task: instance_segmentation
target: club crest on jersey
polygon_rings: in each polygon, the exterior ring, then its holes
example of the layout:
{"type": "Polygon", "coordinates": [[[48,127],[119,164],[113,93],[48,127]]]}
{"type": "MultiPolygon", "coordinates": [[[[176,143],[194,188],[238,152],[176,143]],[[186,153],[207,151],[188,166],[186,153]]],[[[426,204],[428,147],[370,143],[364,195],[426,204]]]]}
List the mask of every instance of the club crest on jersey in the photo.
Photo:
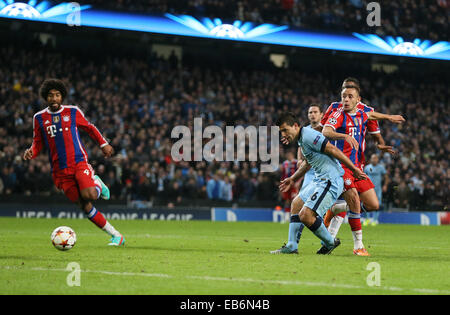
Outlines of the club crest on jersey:
{"type": "Polygon", "coordinates": [[[70,116],[66,116],[68,115],[64,116],[63,117],[63,121],[65,122],[69,122],[70,118],[70,116]]]}
{"type": "Polygon", "coordinates": [[[348,178],[346,179],[345,180],[345,185],[350,186],[352,184],[352,180],[348,178]]]}
{"type": "Polygon", "coordinates": [[[320,139],[321,136],[319,134],[314,141],[313,144],[316,145],[320,139]]]}
{"type": "Polygon", "coordinates": [[[53,116],[53,122],[56,124],[60,122],[60,116],[53,116]]]}

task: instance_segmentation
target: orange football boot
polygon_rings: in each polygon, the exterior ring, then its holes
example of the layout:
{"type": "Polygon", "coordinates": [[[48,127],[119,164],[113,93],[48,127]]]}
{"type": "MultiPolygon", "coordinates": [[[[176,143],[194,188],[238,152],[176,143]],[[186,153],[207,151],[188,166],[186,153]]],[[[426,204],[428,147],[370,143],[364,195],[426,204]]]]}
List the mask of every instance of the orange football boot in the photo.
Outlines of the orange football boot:
{"type": "Polygon", "coordinates": [[[366,257],[370,256],[370,255],[365,248],[359,248],[361,249],[353,250],[353,254],[359,256],[366,256],[366,257]]]}
{"type": "Polygon", "coordinates": [[[324,218],[324,221],[323,221],[326,228],[328,228],[330,224],[331,220],[334,216],[334,213],[330,210],[328,210],[324,218]]]}

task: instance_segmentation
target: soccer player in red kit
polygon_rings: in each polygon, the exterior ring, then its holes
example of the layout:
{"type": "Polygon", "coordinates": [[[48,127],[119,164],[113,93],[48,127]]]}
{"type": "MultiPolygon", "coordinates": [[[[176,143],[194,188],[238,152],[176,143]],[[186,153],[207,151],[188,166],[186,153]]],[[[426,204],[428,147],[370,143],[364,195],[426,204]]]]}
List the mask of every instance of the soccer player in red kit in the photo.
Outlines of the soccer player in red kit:
{"type": "MultiPolygon", "coordinates": [[[[358,150],[358,157],[362,168],[364,168],[365,162],[365,157],[364,153],[365,149],[365,140],[366,132],[370,134],[377,144],[378,149],[384,152],[387,152],[393,155],[395,152],[392,146],[387,146],[380,132],[379,124],[377,120],[369,120],[365,129],[365,134],[363,134],[362,144],[358,150]]],[[[327,213],[324,219],[324,223],[327,227],[332,235],[336,236],[340,227],[344,220],[347,212],[347,204],[341,195],[341,203],[336,203],[327,213]]],[[[377,211],[379,207],[379,201],[370,192],[365,194],[364,199],[366,204],[363,204],[364,209],[368,211],[377,211]]],[[[336,110],[343,107],[342,102],[334,102],[327,109],[320,123],[321,127],[325,125],[330,115],[336,110]]],[[[351,85],[360,88],[359,80],[355,78],[349,77],[343,81],[342,88],[346,85],[351,85]]],[[[365,112],[374,112],[373,108],[359,101],[356,108],[365,112]]],[[[350,220],[352,229],[358,230],[360,225],[360,218],[355,217],[350,220]]],[[[368,255],[364,250],[360,251],[356,250],[354,254],[361,255],[368,255]]]]}
{"type": "MultiPolygon", "coordinates": [[[[329,140],[335,140],[335,144],[357,167],[362,168],[362,154],[365,144],[365,135],[371,120],[385,119],[395,123],[401,123],[405,120],[400,115],[386,115],[374,112],[373,110],[366,110],[365,106],[360,103],[359,86],[353,85],[345,85],[342,90],[342,106],[338,106],[332,110],[327,119],[322,132],[329,140]]],[[[344,196],[349,208],[349,222],[351,226],[354,242],[354,255],[367,256],[369,255],[365,249],[362,240],[362,232],[360,220],[361,205],[360,200],[362,200],[364,205],[371,210],[378,210],[379,204],[372,182],[368,179],[360,180],[355,180],[352,174],[344,167],[344,196]]]]}
{"type": "MultiPolygon", "coordinates": [[[[377,148],[383,152],[387,152],[391,154],[396,154],[392,146],[387,146],[381,134],[378,121],[376,120],[369,120],[367,124],[367,128],[365,130],[366,133],[370,134],[377,144],[377,148]]],[[[323,127],[327,121],[331,113],[335,110],[343,107],[343,104],[340,102],[335,102],[330,105],[321,119],[320,126],[323,127]]],[[[343,80],[342,88],[347,85],[355,86],[360,89],[359,79],[354,78],[350,77],[343,80]]],[[[358,153],[361,163],[365,166],[365,157],[364,153],[366,145],[365,142],[365,138],[366,134],[364,134],[363,141],[358,153]]],[[[373,112],[374,108],[367,105],[359,101],[356,108],[365,112],[373,112]]]]}
{"type": "Polygon", "coordinates": [[[95,126],[88,121],[80,109],[76,106],[61,105],[67,94],[67,90],[63,82],[57,79],[46,79],[40,89],[40,95],[46,102],[48,107],[35,114],[33,118],[33,142],[31,147],[24,152],[23,159],[28,160],[36,158],[45,147],[48,151],[50,161],[52,169],[52,175],[55,186],[63,191],[66,196],[73,202],[78,204],[92,222],[112,237],[109,245],[119,246],[125,244],[125,239],[91,203],[100,198],[109,199],[109,189],[94,172],[88,161],[88,156],[80,140],[79,129],[85,131],[101,148],[105,157],[110,157],[113,153],[113,149],[104,138],[95,126]]]}

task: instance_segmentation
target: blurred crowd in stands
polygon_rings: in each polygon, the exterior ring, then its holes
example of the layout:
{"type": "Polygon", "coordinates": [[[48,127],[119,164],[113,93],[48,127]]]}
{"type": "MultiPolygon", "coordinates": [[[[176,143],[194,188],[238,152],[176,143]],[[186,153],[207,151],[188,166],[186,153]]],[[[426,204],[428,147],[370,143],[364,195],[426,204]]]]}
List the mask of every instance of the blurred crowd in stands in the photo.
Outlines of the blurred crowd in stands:
{"type": "MultiPolygon", "coordinates": [[[[322,104],[324,110],[333,101],[339,100],[339,86],[344,78],[341,74],[300,71],[270,67],[265,70],[238,68],[209,67],[172,58],[165,60],[155,55],[146,58],[122,57],[111,54],[86,58],[74,52],[60,52],[47,48],[24,49],[10,45],[0,47],[0,188],[0,195],[53,195],[56,191],[51,178],[48,156],[44,151],[38,158],[26,162],[22,160],[22,153],[32,144],[32,120],[34,113],[46,107],[38,95],[38,89],[45,78],[51,77],[62,78],[68,86],[69,94],[64,104],[78,105],[89,120],[94,123],[115,148],[115,157],[105,160],[100,149],[89,136],[81,131],[82,140],[94,169],[110,188],[113,200],[148,200],[163,199],[166,204],[179,205],[188,199],[211,199],[238,202],[256,200],[280,200],[278,189],[280,172],[262,173],[257,162],[173,162],[171,155],[171,145],[179,139],[171,139],[172,128],[179,125],[192,127],[194,117],[203,117],[203,126],[214,125],[272,126],[277,115],[287,110],[297,113],[303,123],[307,123],[306,114],[309,103],[322,104]]],[[[364,100],[381,112],[405,114],[407,124],[399,126],[381,122],[381,131],[387,143],[393,145],[398,152],[397,156],[380,155],[380,162],[385,165],[389,179],[384,184],[384,204],[396,207],[418,209],[434,208],[441,209],[448,207],[450,172],[448,157],[450,153],[450,97],[447,82],[434,78],[414,78],[370,71],[364,75],[351,73],[346,75],[359,76],[364,100]]],[[[379,152],[369,138],[366,157],[379,152]]],[[[295,146],[286,147],[280,146],[282,163],[288,150],[296,151],[295,146]]]]}
{"type": "Polygon", "coordinates": [[[397,35],[436,40],[450,38],[449,23],[450,0],[425,0],[379,1],[381,12],[381,25],[377,27],[370,27],[367,22],[367,16],[373,9],[367,10],[367,5],[374,1],[366,0],[228,0],[191,0],[187,1],[171,0],[120,0],[116,1],[100,0],[87,0],[81,2],[92,4],[98,8],[103,8],[111,10],[128,11],[143,13],[162,13],[185,14],[203,17],[219,18],[229,20],[251,21],[257,23],[288,24],[292,26],[317,30],[340,31],[366,33],[375,33],[381,36],[386,35],[397,35]]]}

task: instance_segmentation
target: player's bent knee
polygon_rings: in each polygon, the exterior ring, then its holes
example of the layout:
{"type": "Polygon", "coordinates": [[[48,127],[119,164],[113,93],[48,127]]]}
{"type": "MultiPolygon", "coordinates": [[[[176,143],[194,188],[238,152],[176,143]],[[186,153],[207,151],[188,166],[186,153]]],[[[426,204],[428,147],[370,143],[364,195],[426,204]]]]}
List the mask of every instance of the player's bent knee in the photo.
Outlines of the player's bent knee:
{"type": "Polygon", "coordinates": [[[344,193],[344,198],[348,205],[350,209],[355,210],[353,211],[360,209],[360,200],[358,194],[355,189],[352,189],[344,193]]]}
{"type": "Polygon", "coordinates": [[[81,195],[82,199],[86,200],[87,201],[93,201],[97,200],[98,195],[96,190],[88,188],[81,191],[81,195]]]}
{"type": "Polygon", "coordinates": [[[303,209],[299,212],[299,217],[301,222],[304,222],[305,219],[306,221],[307,215],[303,209]]]}
{"type": "Polygon", "coordinates": [[[379,209],[379,203],[377,200],[376,202],[366,203],[368,204],[364,203],[362,204],[364,204],[364,208],[368,211],[378,211],[379,209]]]}
{"type": "Polygon", "coordinates": [[[300,197],[298,196],[292,201],[291,206],[291,215],[294,215],[299,213],[302,208],[304,203],[300,197]]]}
{"type": "Polygon", "coordinates": [[[375,193],[374,190],[370,190],[361,194],[360,198],[363,204],[365,209],[368,211],[378,211],[380,206],[378,198],[375,193]]]}
{"type": "Polygon", "coordinates": [[[300,221],[306,225],[306,226],[310,226],[313,222],[314,223],[316,217],[314,212],[310,209],[307,207],[303,207],[300,212],[299,215],[300,221]]]}

